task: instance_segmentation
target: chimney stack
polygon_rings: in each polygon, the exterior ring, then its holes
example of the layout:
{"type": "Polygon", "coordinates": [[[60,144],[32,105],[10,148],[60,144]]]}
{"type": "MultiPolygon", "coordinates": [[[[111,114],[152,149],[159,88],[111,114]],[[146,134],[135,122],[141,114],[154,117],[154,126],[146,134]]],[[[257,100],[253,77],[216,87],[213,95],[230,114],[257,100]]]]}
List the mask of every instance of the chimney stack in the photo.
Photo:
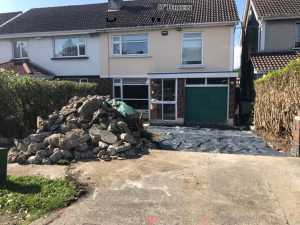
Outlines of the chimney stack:
{"type": "Polygon", "coordinates": [[[120,0],[108,0],[108,11],[118,11],[120,10],[122,6],[122,2],[124,1],[120,0]]]}

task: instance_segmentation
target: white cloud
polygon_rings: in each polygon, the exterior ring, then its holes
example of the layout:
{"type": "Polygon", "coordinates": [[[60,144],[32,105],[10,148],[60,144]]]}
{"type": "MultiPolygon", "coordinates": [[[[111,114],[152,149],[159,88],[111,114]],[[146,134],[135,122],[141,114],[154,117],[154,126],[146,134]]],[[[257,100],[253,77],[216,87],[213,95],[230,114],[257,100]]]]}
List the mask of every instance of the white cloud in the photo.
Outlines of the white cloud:
{"type": "Polygon", "coordinates": [[[241,57],[242,47],[239,45],[235,45],[234,50],[234,68],[236,69],[240,68],[241,61],[241,57]]]}

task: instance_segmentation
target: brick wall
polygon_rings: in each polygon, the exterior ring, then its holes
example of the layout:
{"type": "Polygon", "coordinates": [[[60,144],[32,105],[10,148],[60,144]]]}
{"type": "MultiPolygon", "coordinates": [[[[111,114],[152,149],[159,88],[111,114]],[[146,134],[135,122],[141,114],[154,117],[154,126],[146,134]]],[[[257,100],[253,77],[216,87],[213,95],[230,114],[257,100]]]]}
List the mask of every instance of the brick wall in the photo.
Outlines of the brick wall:
{"type": "Polygon", "coordinates": [[[177,104],[177,117],[181,119],[185,118],[184,117],[185,111],[185,79],[178,79],[178,83],[177,104]]]}
{"type": "Polygon", "coordinates": [[[293,147],[291,151],[291,155],[295,157],[300,157],[300,113],[299,111],[298,116],[296,116],[294,120],[293,133],[293,147]]]}
{"type": "Polygon", "coordinates": [[[237,79],[234,78],[230,79],[230,83],[229,96],[229,118],[231,119],[235,118],[236,102],[236,80],[237,79]]]}

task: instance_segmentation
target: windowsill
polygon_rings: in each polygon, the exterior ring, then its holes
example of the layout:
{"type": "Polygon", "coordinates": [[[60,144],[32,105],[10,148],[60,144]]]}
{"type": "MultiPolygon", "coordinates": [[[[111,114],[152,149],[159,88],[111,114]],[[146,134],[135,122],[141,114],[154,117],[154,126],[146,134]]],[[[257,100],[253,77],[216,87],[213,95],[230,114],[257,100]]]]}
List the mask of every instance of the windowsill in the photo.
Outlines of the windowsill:
{"type": "Polygon", "coordinates": [[[89,59],[89,57],[85,56],[77,56],[73,57],[54,57],[50,59],[52,60],[80,60],[89,59]]]}
{"type": "Polygon", "coordinates": [[[28,60],[30,58],[28,57],[24,57],[20,58],[13,58],[12,60],[16,61],[21,60],[28,60]]]}
{"type": "Polygon", "coordinates": [[[181,64],[177,66],[178,69],[193,68],[203,68],[206,66],[203,64],[181,64]]]}
{"type": "Polygon", "coordinates": [[[114,55],[110,56],[110,58],[150,58],[153,56],[147,55],[114,55]]]}

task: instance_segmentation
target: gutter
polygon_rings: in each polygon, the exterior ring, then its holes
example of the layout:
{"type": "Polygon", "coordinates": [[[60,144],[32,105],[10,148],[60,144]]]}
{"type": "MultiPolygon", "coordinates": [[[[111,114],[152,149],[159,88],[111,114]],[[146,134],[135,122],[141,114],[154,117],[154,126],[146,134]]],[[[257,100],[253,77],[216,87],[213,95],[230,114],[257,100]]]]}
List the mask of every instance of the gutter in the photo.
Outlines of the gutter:
{"type": "Polygon", "coordinates": [[[0,35],[0,39],[20,38],[41,37],[61,36],[70,35],[86,34],[99,33],[118,32],[139,31],[150,30],[171,29],[194,28],[206,27],[225,26],[234,26],[238,25],[239,21],[230,21],[228,22],[220,22],[200,23],[180,24],[166,25],[144,26],[129,27],[119,28],[114,28],[94,29],[80,30],[60,31],[38,32],[24,33],[4,34],[0,35]]]}

